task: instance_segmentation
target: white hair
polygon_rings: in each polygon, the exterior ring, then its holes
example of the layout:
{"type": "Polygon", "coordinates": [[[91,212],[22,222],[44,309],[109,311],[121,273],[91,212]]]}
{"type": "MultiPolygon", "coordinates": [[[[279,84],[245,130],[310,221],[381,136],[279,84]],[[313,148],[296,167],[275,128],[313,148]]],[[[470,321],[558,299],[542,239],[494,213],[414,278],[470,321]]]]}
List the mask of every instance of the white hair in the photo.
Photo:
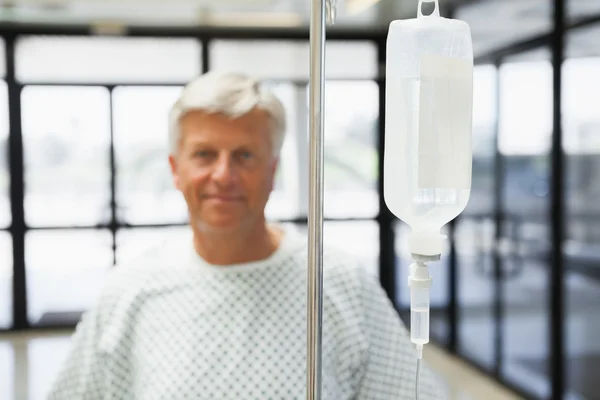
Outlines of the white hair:
{"type": "Polygon", "coordinates": [[[212,113],[221,113],[231,118],[238,118],[249,112],[256,107],[266,112],[272,120],[272,128],[270,134],[273,151],[275,158],[279,155],[283,142],[286,126],[284,106],[275,95],[257,80],[241,73],[229,72],[211,71],[200,76],[187,84],[176,102],[171,109],[169,117],[169,139],[170,153],[174,156],[177,152],[181,137],[180,120],[186,113],[197,110],[212,113]]]}

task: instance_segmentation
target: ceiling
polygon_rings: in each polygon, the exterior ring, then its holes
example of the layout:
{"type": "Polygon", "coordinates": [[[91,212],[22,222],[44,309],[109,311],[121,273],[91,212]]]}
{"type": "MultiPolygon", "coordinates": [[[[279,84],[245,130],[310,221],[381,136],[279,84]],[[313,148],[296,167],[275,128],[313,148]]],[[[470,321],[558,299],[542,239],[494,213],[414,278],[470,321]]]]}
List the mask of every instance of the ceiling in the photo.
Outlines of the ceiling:
{"type": "MultiPolygon", "coordinates": [[[[311,0],[0,0],[0,22],[36,23],[64,25],[69,24],[169,26],[300,27],[305,27],[309,25],[311,0]]],[[[465,21],[470,25],[476,56],[534,36],[550,32],[552,28],[552,0],[439,0],[442,16],[449,16],[450,9],[455,9],[454,17],[465,21]]],[[[418,0],[333,0],[337,2],[336,24],[329,30],[339,27],[358,30],[369,29],[386,29],[393,19],[415,18],[418,0]]],[[[600,13],[600,0],[568,0],[568,19],[600,13]]],[[[595,50],[594,41],[579,40],[580,45],[591,46],[590,51],[595,50]]],[[[584,48],[580,53],[588,51],[584,48]]]]}
{"type": "MultiPolygon", "coordinates": [[[[310,18],[311,0],[0,0],[0,20],[10,21],[56,23],[122,22],[135,25],[164,25],[173,26],[206,25],[237,26],[291,26],[307,26],[310,18]]],[[[334,0],[337,4],[337,24],[344,26],[375,27],[387,26],[392,19],[416,17],[417,0],[334,0]]],[[[471,0],[441,0],[444,7],[471,0]]]]}

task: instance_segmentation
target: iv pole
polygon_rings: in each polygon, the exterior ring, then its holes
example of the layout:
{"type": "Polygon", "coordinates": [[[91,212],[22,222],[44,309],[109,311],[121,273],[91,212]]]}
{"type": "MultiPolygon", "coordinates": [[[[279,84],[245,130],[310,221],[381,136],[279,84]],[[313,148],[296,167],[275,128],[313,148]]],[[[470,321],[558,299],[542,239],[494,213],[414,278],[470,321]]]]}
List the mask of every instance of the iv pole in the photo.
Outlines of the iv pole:
{"type": "Polygon", "coordinates": [[[325,74],[325,33],[326,21],[332,24],[335,16],[335,0],[311,0],[310,37],[309,113],[309,195],[308,230],[308,286],[307,319],[307,400],[321,400],[321,371],[322,327],[323,269],[322,264],[323,242],[323,189],[324,185],[323,170],[323,148],[325,74]]]}

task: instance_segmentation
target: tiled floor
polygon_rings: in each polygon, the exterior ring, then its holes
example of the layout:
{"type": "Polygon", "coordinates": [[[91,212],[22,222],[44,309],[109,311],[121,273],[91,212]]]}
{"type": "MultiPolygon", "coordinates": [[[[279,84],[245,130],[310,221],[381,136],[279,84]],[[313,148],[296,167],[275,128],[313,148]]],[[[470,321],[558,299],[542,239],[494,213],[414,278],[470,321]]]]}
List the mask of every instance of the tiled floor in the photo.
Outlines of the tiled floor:
{"type": "Polygon", "coordinates": [[[443,378],[444,382],[447,386],[448,400],[517,400],[522,398],[502,386],[483,374],[476,370],[460,359],[449,354],[443,350],[433,345],[428,345],[424,351],[424,357],[433,369],[443,378]]]}
{"type": "MultiPolygon", "coordinates": [[[[61,361],[69,346],[69,330],[60,332],[39,334],[8,334],[0,335],[0,400],[43,400],[46,392],[56,373],[61,361]]],[[[425,351],[425,357],[434,370],[440,374],[447,386],[450,400],[514,400],[519,398],[466,364],[460,360],[429,344],[425,351]]]]}

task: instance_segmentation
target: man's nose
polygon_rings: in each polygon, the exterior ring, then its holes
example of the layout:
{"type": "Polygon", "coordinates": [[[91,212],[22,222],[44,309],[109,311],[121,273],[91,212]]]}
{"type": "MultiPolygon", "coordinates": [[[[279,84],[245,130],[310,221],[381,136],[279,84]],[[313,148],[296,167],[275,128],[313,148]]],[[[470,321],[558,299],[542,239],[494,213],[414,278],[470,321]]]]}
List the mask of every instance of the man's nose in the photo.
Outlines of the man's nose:
{"type": "Polygon", "coordinates": [[[214,166],[212,176],[214,180],[220,184],[229,185],[235,183],[237,178],[237,174],[234,167],[232,157],[227,154],[220,154],[214,166]]]}

